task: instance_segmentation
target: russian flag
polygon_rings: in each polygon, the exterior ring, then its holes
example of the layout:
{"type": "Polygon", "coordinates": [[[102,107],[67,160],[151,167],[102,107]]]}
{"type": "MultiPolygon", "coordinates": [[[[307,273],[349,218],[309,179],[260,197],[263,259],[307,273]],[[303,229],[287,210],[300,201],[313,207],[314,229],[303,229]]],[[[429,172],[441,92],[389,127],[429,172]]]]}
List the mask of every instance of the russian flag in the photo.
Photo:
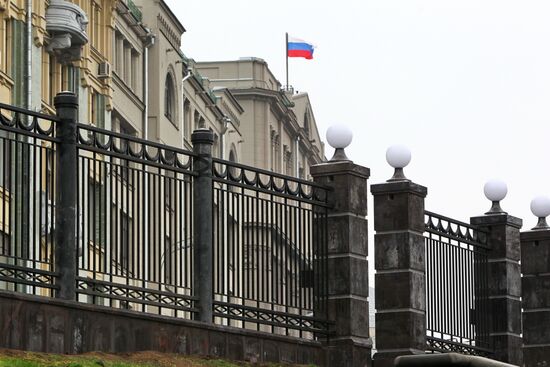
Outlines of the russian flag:
{"type": "Polygon", "coordinates": [[[287,57],[302,57],[308,59],[312,59],[313,57],[314,46],[311,44],[303,40],[297,38],[289,37],[287,45],[287,57]]]}

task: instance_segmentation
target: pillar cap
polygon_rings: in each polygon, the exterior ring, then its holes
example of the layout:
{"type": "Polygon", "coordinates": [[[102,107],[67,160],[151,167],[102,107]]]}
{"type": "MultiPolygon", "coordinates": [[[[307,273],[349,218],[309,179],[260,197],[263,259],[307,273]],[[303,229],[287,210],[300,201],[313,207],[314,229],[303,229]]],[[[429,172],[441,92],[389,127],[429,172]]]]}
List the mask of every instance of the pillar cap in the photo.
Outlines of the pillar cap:
{"type": "Polygon", "coordinates": [[[191,135],[191,141],[193,145],[198,144],[208,144],[212,145],[214,142],[214,135],[212,131],[208,129],[198,129],[193,131],[191,135]]]}
{"type": "Polygon", "coordinates": [[[338,175],[349,174],[360,177],[366,179],[370,178],[370,169],[366,167],[358,165],[350,161],[330,161],[322,163],[310,167],[310,174],[314,177],[320,177],[334,175],[338,175]]]}
{"type": "Polygon", "coordinates": [[[78,107],[78,98],[75,93],[68,91],[64,91],[59,93],[54,97],[54,105],[56,109],[62,107],[78,107]]]}
{"type": "Polygon", "coordinates": [[[523,221],[521,218],[515,217],[505,213],[495,214],[471,217],[469,222],[473,225],[508,225],[513,227],[519,229],[523,226],[523,221]]]}
{"type": "Polygon", "coordinates": [[[546,230],[527,230],[529,231],[524,231],[520,233],[520,238],[521,242],[528,241],[539,241],[550,240],[550,231],[546,230]]]}
{"type": "Polygon", "coordinates": [[[383,183],[371,185],[371,193],[374,195],[392,194],[401,193],[408,193],[416,195],[423,197],[427,197],[427,187],[420,185],[410,181],[391,181],[383,183]]]}

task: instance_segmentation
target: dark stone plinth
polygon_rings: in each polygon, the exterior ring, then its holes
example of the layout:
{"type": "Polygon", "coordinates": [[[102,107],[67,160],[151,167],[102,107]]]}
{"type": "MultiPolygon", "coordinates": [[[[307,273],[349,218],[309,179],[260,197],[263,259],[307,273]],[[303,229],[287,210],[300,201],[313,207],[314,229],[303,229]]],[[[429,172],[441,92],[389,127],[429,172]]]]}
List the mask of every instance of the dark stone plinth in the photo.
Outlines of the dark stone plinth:
{"type": "Polygon", "coordinates": [[[39,352],[76,354],[97,351],[115,353],[125,353],[150,350],[170,353],[204,355],[242,361],[311,364],[326,367],[327,348],[319,342],[237,328],[205,324],[200,322],[93,305],[81,304],[70,301],[12,293],[0,290],[0,348],[29,350],[39,352]]]}
{"type": "Polygon", "coordinates": [[[376,286],[375,290],[376,294],[375,299],[377,300],[376,305],[377,309],[384,310],[388,310],[409,308],[419,310],[426,310],[426,279],[424,273],[418,272],[399,272],[397,273],[379,273],[375,274],[376,286]]]}
{"type": "Polygon", "coordinates": [[[386,350],[390,350],[393,356],[401,355],[401,353],[394,354],[395,350],[400,350],[407,354],[414,351],[418,352],[426,350],[425,333],[426,335],[425,313],[406,311],[397,311],[393,312],[376,313],[376,347],[379,354],[386,354],[386,350]]]}
{"type": "Polygon", "coordinates": [[[407,231],[411,230],[419,233],[423,233],[425,228],[424,219],[424,199],[427,194],[427,188],[412,182],[391,182],[371,186],[371,192],[374,197],[374,228],[377,233],[388,231],[407,231]]]}
{"type": "Polygon", "coordinates": [[[550,306],[550,274],[544,274],[546,275],[528,276],[524,276],[522,279],[522,287],[523,291],[522,304],[523,308],[528,309],[544,308],[550,306]]]}
{"type": "Polygon", "coordinates": [[[328,318],[333,322],[332,333],[328,344],[329,352],[329,366],[371,366],[371,341],[369,337],[368,278],[368,264],[367,260],[368,244],[367,199],[367,182],[370,172],[367,168],[356,165],[349,161],[335,162],[331,161],[311,167],[311,173],[316,182],[332,188],[329,197],[331,206],[327,220],[328,238],[328,318]]]}
{"type": "Polygon", "coordinates": [[[550,346],[547,345],[543,346],[525,346],[524,344],[523,350],[523,354],[524,366],[529,367],[533,366],[534,367],[546,366],[550,366],[550,346]]]}
{"type": "Polygon", "coordinates": [[[375,251],[375,268],[378,270],[390,270],[409,269],[421,271],[425,271],[425,246],[423,234],[402,231],[397,233],[384,233],[375,235],[375,242],[380,251],[375,251]]]}
{"type": "Polygon", "coordinates": [[[367,256],[368,252],[368,221],[363,218],[355,216],[344,215],[340,216],[331,217],[327,224],[329,253],[347,253],[364,256],[367,256]]]}
{"type": "Polygon", "coordinates": [[[483,231],[487,233],[487,245],[491,250],[487,252],[488,262],[489,311],[492,317],[490,325],[490,334],[494,351],[494,359],[504,362],[521,365],[522,361],[521,347],[522,343],[521,334],[521,267],[519,262],[521,258],[520,231],[522,224],[522,220],[507,214],[491,214],[471,218],[470,223],[483,231]]]}
{"type": "Polygon", "coordinates": [[[377,352],[374,357],[374,366],[392,366],[395,358],[399,356],[424,352],[426,348],[426,313],[425,246],[423,234],[425,229],[424,216],[424,200],[427,194],[427,188],[410,181],[395,181],[370,186],[374,199],[375,257],[376,325],[376,346],[377,352]]]}
{"type": "Polygon", "coordinates": [[[342,341],[335,341],[331,343],[330,352],[328,362],[328,366],[357,367],[372,367],[371,350],[372,346],[369,342],[364,345],[348,340],[344,340],[342,341]]]}
{"type": "Polygon", "coordinates": [[[368,193],[366,181],[370,175],[370,169],[357,165],[352,162],[328,162],[312,166],[311,165],[310,172],[316,182],[328,186],[333,187],[334,191],[330,193],[330,202],[333,206],[330,212],[339,213],[352,213],[361,216],[367,216],[367,197],[368,193]]]}
{"type": "Polygon", "coordinates": [[[365,258],[361,258],[350,256],[344,256],[346,257],[328,258],[328,265],[329,273],[328,288],[329,296],[348,295],[352,295],[366,298],[368,295],[368,269],[364,267],[367,266],[365,258]]]}
{"type": "Polygon", "coordinates": [[[523,311],[522,315],[523,327],[523,359],[525,367],[537,367],[550,365],[550,230],[538,230],[521,232],[521,268],[523,276],[522,281],[522,303],[523,311]]]}

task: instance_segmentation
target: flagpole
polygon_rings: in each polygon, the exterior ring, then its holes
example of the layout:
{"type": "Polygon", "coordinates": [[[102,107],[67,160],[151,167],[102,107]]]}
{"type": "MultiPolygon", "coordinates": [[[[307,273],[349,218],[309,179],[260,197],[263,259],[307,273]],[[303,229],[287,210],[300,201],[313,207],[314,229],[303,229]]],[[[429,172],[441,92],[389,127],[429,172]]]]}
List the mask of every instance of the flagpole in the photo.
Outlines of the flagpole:
{"type": "Polygon", "coordinates": [[[288,65],[288,34],[286,31],[285,35],[285,39],[286,39],[285,43],[286,61],[286,83],[285,90],[288,90],[289,86],[289,82],[288,65]]]}

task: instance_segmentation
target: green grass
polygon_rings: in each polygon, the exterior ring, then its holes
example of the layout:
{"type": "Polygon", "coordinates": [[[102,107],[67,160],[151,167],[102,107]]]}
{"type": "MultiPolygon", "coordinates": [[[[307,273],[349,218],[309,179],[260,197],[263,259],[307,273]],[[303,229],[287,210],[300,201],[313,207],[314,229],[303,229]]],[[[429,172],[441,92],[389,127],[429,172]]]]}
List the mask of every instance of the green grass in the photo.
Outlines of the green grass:
{"type": "Polygon", "coordinates": [[[21,358],[10,358],[0,357],[0,367],[155,367],[154,365],[147,363],[130,363],[114,361],[109,361],[99,360],[96,358],[89,358],[91,359],[70,357],[62,358],[33,359],[21,358]]]}
{"type": "MultiPolygon", "coordinates": [[[[241,367],[246,366],[281,367],[290,365],[276,364],[253,364],[242,362],[231,362],[226,360],[216,359],[211,359],[193,356],[188,356],[150,352],[138,353],[130,355],[115,355],[100,353],[96,353],[72,356],[68,355],[37,353],[7,350],[0,350],[0,367],[168,367],[173,366],[196,367],[241,367]]],[[[303,367],[316,367],[312,365],[303,367]]]]}

